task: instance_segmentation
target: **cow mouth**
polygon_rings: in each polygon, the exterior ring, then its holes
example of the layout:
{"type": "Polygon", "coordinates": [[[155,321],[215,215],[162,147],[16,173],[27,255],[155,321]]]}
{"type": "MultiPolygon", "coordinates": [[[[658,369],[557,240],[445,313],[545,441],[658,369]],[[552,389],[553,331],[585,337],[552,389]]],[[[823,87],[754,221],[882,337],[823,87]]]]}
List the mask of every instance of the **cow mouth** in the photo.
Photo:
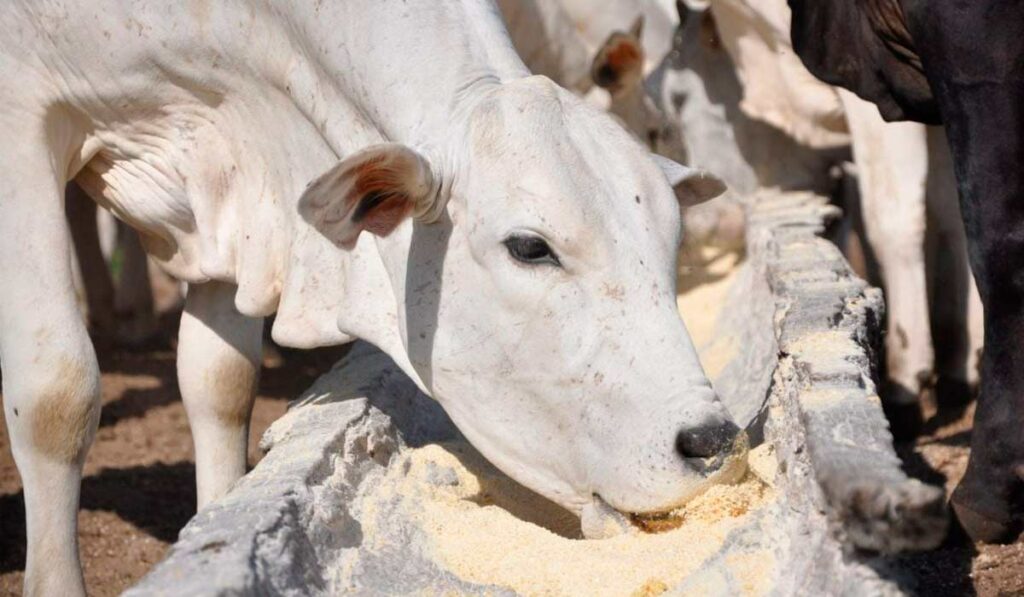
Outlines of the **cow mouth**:
{"type": "MultiPolygon", "coordinates": [[[[704,490],[713,485],[731,485],[740,481],[747,472],[747,456],[749,449],[749,440],[746,432],[740,432],[734,441],[732,449],[716,456],[688,463],[697,471],[706,475],[706,482],[703,486],[704,490]]],[[[660,533],[672,530],[682,525],[685,520],[685,505],[703,492],[698,492],[690,497],[686,502],[670,510],[646,513],[631,513],[629,517],[630,523],[635,527],[646,533],[660,533]]]]}
{"type": "Polygon", "coordinates": [[[659,513],[639,514],[633,514],[629,515],[630,523],[635,527],[645,533],[654,534],[665,532],[676,529],[683,524],[686,517],[677,510],[659,513]]]}
{"type": "Polygon", "coordinates": [[[685,505],[713,485],[731,485],[740,481],[747,472],[747,456],[749,449],[749,440],[745,431],[738,434],[731,450],[717,456],[688,463],[690,467],[706,476],[700,490],[688,496],[684,500],[670,508],[651,512],[634,512],[624,513],[613,508],[598,495],[594,495],[591,504],[584,508],[581,518],[581,526],[584,536],[589,539],[606,538],[627,532],[662,533],[678,528],[685,520],[685,505]]]}

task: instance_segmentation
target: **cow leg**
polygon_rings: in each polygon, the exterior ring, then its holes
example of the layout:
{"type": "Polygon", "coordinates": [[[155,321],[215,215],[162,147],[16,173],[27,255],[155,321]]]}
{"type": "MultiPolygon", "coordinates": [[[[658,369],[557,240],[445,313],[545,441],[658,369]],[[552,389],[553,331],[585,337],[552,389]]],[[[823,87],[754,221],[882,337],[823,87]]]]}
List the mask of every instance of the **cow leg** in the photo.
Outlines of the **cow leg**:
{"type": "Polygon", "coordinates": [[[845,91],[841,92],[853,143],[853,151],[860,183],[863,218],[868,239],[880,266],[887,302],[888,326],[885,340],[889,385],[883,395],[895,436],[915,435],[922,421],[918,401],[924,379],[929,377],[934,363],[928,313],[923,306],[928,304],[925,262],[925,226],[926,216],[925,185],[928,168],[926,130],[923,125],[907,123],[887,123],[882,120],[876,107],[845,91]]]}
{"type": "Polygon", "coordinates": [[[54,172],[49,152],[32,152],[32,134],[0,132],[3,139],[17,139],[0,158],[0,365],[2,369],[4,413],[13,455],[22,480],[26,512],[27,554],[24,589],[26,595],[84,595],[77,539],[77,517],[82,466],[97,427],[100,407],[99,392],[100,377],[95,354],[77,304],[71,270],[70,235],[64,207],[64,184],[54,172]]]}
{"type": "Polygon", "coordinates": [[[75,182],[68,182],[65,194],[66,213],[75,250],[77,256],[87,303],[90,323],[97,338],[105,342],[113,340],[116,324],[114,309],[114,288],[107,262],[101,250],[97,222],[97,205],[75,182]]]}
{"type": "Polygon", "coordinates": [[[180,389],[192,431],[195,452],[198,505],[200,509],[225,493],[246,471],[249,421],[259,376],[263,323],[262,318],[250,318],[239,314],[234,305],[235,285],[217,282],[210,282],[200,285],[190,285],[180,325],[177,366],[180,389]]]}
{"type": "Polygon", "coordinates": [[[121,250],[123,265],[116,293],[116,306],[120,323],[128,326],[128,330],[122,333],[122,340],[129,345],[137,345],[142,344],[153,338],[157,332],[157,322],[147,256],[139,238],[138,233],[122,222],[118,222],[118,245],[121,250]]]}
{"type": "Polygon", "coordinates": [[[971,386],[976,377],[971,375],[972,345],[968,322],[972,295],[976,296],[977,291],[972,279],[967,257],[966,238],[961,218],[952,161],[945,133],[941,127],[928,127],[929,163],[927,194],[929,218],[929,246],[930,308],[935,349],[936,373],[936,401],[941,406],[963,407],[971,398],[971,386]]]}
{"type": "Polygon", "coordinates": [[[984,344],[984,310],[976,283],[975,278],[971,275],[969,279],[968,308],[968,332],[970,349],[968,354],[967,379],[970,384],[976,388],[980,386],[980,370],[984,344]]]}
{"type": "Polygon", "coordinates": [[[1019,35],[1024,22],[1024,4],[1017,1],[914,5],[907,9],[907,22],[916,43],[946,126],[956,171],[972,269],[984,309],[984,349],[981,366],[981,382],[967,469],[951,500],[963,528],[976,540],[997,541],[1013,539],[1020,531],[1024,515],[1024,285],[1024,111],[1024,72],[1019,67],[1019,57],[1024,55],[1024,39],[1019,35]],[[982,44],[970,32],[985,32],[982,44]]]}

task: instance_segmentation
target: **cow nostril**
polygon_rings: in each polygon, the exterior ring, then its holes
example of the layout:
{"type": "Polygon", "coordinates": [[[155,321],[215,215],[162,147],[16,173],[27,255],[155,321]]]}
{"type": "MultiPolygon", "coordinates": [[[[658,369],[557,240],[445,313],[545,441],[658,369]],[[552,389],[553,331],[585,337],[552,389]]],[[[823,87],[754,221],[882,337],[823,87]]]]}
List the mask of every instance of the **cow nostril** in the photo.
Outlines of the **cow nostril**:
{"type": "Polygon", "coordinates": [[[679,432],[676,439],[676,450],[683,458],[707,458],[719,455],[731,448],[740,430],[732,421],[724,421],[723,422],[686,429],[679,432]]]}

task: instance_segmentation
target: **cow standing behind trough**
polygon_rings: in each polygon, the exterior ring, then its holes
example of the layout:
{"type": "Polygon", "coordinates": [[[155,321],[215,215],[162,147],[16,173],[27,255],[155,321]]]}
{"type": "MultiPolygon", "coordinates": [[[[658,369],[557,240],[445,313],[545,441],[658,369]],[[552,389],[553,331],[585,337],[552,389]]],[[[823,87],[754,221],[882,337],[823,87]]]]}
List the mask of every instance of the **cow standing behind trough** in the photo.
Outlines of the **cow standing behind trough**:
{"type": "Polygon", "coordinates": [[[981,382],[967,471],[950,499],[961,523],[973,538],[988,541],[1012,540],[1024,527],[1024,436],[1021,432],[1024,396],[1024,168],[1024,35],[1024,4],[1015,0],[976,0],[968,3],[921,0],[855,2],[848,0],[789,0],[792,16],[792,45],[809,70],[824,81],[841,86],[876,105],[885,120],[906,120],[945,125],[956,176],[971,265],[984,309],[985,348],[981,364],[981,382]]]}
{"type": "Polygon", "coordinates": [[[740,109],[743,92],[736,70],[720,39],[712,13],[707,8],[693,9],[678,1],[679,24],[674,37],[673,49],[651,75],[649,82],[660,107],[678,126],[692,166],[713,171],[725,181],[732,195],[749,196],[764,187],[775,187],[785,190],[810,190],[827,195],[835,184],[829,173],[830,167],[848,157],[848,149],[842,143],[835,147],[815,148],[803,145],[781,129],[751,117],[740,109]]]}
{"type": "Polygon", "coordinates": [[[687,210],[684,218],[686,243],[689,248],[712,246],[732,250],[742,248],[744,241],[744,213],[735,193],[753,191],[753,180],[735,176],[735,170],[718,170],[737,166],[734,160],[716,158],[728,154],[731,140],[714,138],[703,133],[710,127],[721,132],[725,127],[715,127],[715,115],[701,109],[709,105],[707,98],[693,98],[686,107],[695,118],[679,118],[679,106],[670,107],[661,98],[667,56],[676,52],[675,22],[666,8],[654,0],[617,0],[606,2],[591,0],[499,0],[514,45],[531,71],[547,76],[608,110],[654,152],[679,162],[711,171],[724,178],[733,192],[687,210]],[[686,145],[695,142],[688,152],[686,145]]]}
{"type": "Polygon", "coordinates": [[[649,0],[618,0],[596,3],[592,0],[499,0],[498,4],[506,21],[513,45],[531,71],[548,77],[560,85],[575,92],[612,113],[641,141],[653,151],[672,160],[685,163],[686,156],[680,142],[678,129],[668,120],[649,95],[644,85],[644,78],[652,62],[648,52],[657,51],[669,44],[670,26],[660,13],[660,9],[649,0]]]}
{"type": "MultiPolygon", "coordinates": [[[[702,18],[713,16],[713,28],[696,26],[698,13],[679,2],[680,12],[691,16],[684,20],[682,49],[675,59],[686,69],[699,72],[703,86],[712,91],[719,103],[740,108],[744,115],[732,118],[733,133],[744,159],[756,167],[762,185],[823,190],[822,176],[837,156],[834,148],[851,144],[860,187],[860,208],[871,253],[877,260],[887,303],[886,365],[887,383],[881,392],[896,435],[911,438],[921,427],[919,398],[935,377],[937,399],[944,404],[964,404],[976,379],[974,360],[981,342],[980,333],[970,334],[970,305],[978,303],[967,265],[963,229],[959,223],[952,191],[954,182],[942,131],[913,123],[886,124],[871,104],[816,80],[795,55],[789,41],[789,12],[784,0],[711,0],[702,18]],[[700,47],[695,41],[706,29],[717,30],[726,55],[700,47]],[[729,83],[733,69],[743,88],[738,97],[729,83]],[[774,135],[752,127],[752,119],[763,129],[774,129],[774,135]],[[798,143],[778,138],[780,129],[798,143]]],[[[735,158],[719,166],[707,163],[695,163],[727,175],[738,170],[735,158]]],[[[667,85],[661,95],[670,96],[674,87],[701,90],[700,86],[684,80],[667,85]]],[[[683,131],[695,128],[684,121],[683,131]]]]}
{"type": "Polygon", "coordinates": [[[652,155],[611,118],[545,78],[531,75],[514,50],[494,3],[484,0],[202,1],[179,4],[134,0],[103,0],[90,3],[0,3],[0,70],[17,83],[0,87],[0,137],[13,141],[0,148],[0,356],[6,421],[24,489],[28,536],[26,592],[31,595],[83,593],[75,530],[81,470],[99,418],[99,370],[73,291],[63,194],[67,180],[76,179],[93,199],[139,231],[146,250],[166,271],[189,284],[178,344],[178,381],[193,433],[199,507],[222,495],[245,472],[247,427],[257,382],[263,318],[277,312],[272,337],[283,346],[310,347],[365,339],[381,348],[428,394],[437,399],[470,442],[509,476],[588,520],[611,507],[621,512],[659,512],[681,505],[713,482],[734,478],[743,468],[733,446],[738,430],[712,389],[677,311],[675,289],[681,206],[720,194],[720,180],[652,155]]]}

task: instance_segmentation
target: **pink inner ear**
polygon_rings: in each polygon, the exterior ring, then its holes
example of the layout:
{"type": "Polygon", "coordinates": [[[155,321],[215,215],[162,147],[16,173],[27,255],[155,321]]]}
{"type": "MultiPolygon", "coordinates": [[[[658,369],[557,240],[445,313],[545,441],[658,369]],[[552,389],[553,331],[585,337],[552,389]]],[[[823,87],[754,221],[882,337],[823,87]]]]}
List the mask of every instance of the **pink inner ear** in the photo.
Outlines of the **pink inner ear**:
{"type": "Polygon", "coordinates": [[[397,185],[398,174],[386,163],[388,159],[386,155],[380,154],[361,161],[343,173],[343,178],[355,178],[352,189],[346,198],[349,207],[354,208],[356,203],[363,197],[373,192],[382,193],[388,193],[394,190],[397,185]]]}
{"type": "Polygon", "coordinates": [[[410,214],[414,205],[404,188],[401,169],[403,165],[386,155],[378,155],[361,162],[352,169],[351,173],[356,179],[351,191],[346,198],[347,207],[356,231],[366,230],[378,236],[386,236],[392,232],[402,220],[410,214]]]}
{"type": "Polygon", "coordinates": [[[642,59],[639,47],[631,39],[623,38],[615,42],[608,50],[606,56],[606,63],[617,73],[621,73],[638,68],[642,59]]]}
{"type": "Polygon", "coordinates": [[[412,211],[412,202],[403,194],[398,194],[390,197],[369,211],[366,217],[361,223],[362,228],[375,235],[385,237],[391,233],[412,211]]]}
{"type": "Polygon", "coordinates": [[[626,77],[632,78],[641,74],[643,63],[643,52],[636,39],[627,34],[620,32],[616,32],[611,35],[597,55],[592,66],[592,77],[597,85],[614,92],[623,88],[627,83],[626,77]]]}

